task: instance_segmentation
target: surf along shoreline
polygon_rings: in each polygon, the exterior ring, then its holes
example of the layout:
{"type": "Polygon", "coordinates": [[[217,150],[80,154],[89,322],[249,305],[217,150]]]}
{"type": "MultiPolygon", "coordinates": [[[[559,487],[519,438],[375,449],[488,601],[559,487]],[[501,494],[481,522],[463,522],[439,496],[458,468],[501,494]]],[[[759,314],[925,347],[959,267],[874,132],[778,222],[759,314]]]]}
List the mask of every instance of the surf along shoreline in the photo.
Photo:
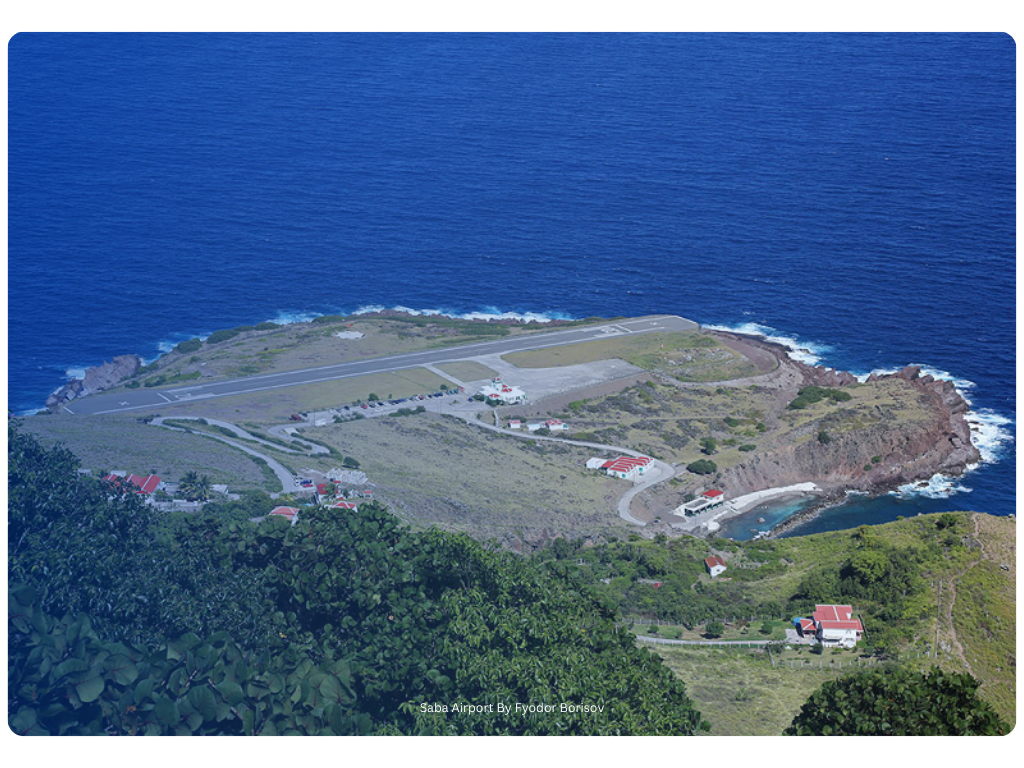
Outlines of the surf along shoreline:
{"type": "MultiPolygon", "coordinates": [[[[796,358],[802,350],[766,337],[719,328],[707,328],[708,332],[755,363],[760,374],[742,380],[717,382],[724,386],[738,386],[755,383],[774,389],[787,389],[796,379],[822,386],[842,386],[859,382],[856,376],[821,366],[809,365],[796,358]]],[[[930,468],[916,467],[914,477],[887,478],[856,476],[830,478],[827,482],[818,482],[810,496],[816,500],[771,527],[769,535],[776,536],[789,531],[815,518],[828,508],[841,505],[848,498],[847,491],[861,491],[873,497],[881,496],[909,482],[916,482],[927,476],[960,474],[972,464],[977,465],[979,459],[975,456],[973,461],[965,461],[960,468],[946,464],[930,468]]],[[[798,478],[789,473],[790,485],[764,488],[737,497],[728,513],[712,519],[724,521],[745,514],[770,501],[782,501],[786,496],[807,497],[807,489],[794,490],[792,481],[798,478]]],[[[869,380],[892,376],[913,382],[922,387],[930,387],[942,396],[949,396],[947,389],[954,392],[959,403],[954,403],[949,416],[962,418],[964,413],[968,413],[969,403],[950,382],[920,374],[920,367],[908,367],[891,374],[873,375],[869,380]]],[[[470,321],[550,329],[596,321],[599,319],[568,320],[553,318],[543,322],[521,318],[498,317],[489,319],[475,318],[470,321]]],[[[420,318],[418,313],[387,309],[347,316],[351,318],[420,318]]],[[[747,483],[730,483],[729,478],[722,478],[723,487],[749,487],[747,483]]],[[[697,532],[698,526],[678,526],[697,532]]],[[[967,430],[968,444],[974,450],[967,430]]],[[[702,385],[682,384],[687,388],[702,385]]]]}

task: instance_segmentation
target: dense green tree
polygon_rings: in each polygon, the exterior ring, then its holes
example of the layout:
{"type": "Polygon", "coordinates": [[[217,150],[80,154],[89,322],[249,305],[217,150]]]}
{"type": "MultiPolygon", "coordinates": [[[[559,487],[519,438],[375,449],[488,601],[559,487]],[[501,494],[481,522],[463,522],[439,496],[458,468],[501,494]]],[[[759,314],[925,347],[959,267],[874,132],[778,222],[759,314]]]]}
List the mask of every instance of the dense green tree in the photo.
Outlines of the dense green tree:
{"type": "Polygon", "coordinates": [[[205,475],[200,475],[194,471],[189,471],[179,480],[178,491],[187,501],[205,501],[209,500],[211,492],[211,485],[210,478],[205,475]]]}
{"type": "Polygon", "coordinates": [[[827,682],[812,694],[785,734],[794,735],[1001,735],[1009,730],[987,703],[980,700],[976,694],[979,682],[969,675],[945,673],[937,668],[925,673],[900,668],[869,671],[827,682]]]}
{"type": "Polygon", "coordinates": [[[705,635],[710,638],[716,638],[721,637],[724,632],[724,626],[722,622],[718,620],[711,620],[705,626],[705,635]]]}
{"type": "Polygon", "coordinates": [[[346,516],[307,507],[296,525],[269,516],[257,524],[237,514],[167,515],[158,518],[133,494],[77,474],[74,458],[62,449],[48,451],[11,428],[9,578],[17,593],[9,602],[9,723],[17,733],[341,733],[688,734],[704,727],[683,686],[653,653],[637,647],[631,634],[617,625],[613,607],[576,583],[569,569],[488,549],[468,537],[435,530],[411,533],[380,504],[368,503],[346,516]],[[429,703],[454,701],[477,705],[520,702],[555,707],[539,716],[466,717],[429,711],[429,703]]]}

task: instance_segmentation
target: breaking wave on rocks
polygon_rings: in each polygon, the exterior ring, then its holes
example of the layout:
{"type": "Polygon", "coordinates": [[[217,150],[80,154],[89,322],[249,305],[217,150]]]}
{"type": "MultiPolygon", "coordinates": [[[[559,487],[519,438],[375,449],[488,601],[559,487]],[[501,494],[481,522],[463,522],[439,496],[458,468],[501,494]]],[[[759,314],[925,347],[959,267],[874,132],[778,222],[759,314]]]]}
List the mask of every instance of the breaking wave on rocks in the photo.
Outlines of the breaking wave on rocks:
{"type": "Polygon", "coordinates": [[[355,315],[368,314],[387,311],[401,312],[413,316],[437,316],[470,320],[516,320],[524,322],[539,322],[544,323],[559,320],[570,320],[575,319],[572,315],[558,311],[535,312],[531,311],[505,311],[493,306],[488,306],[479,310],[463,311],[442,308],[432,309],[416,309],[400,305],[389,307],[382,305],[365,305],[350,313],[355,315]]]}
{"type": "Polygon", "coordinates": [[[741,324],[729,325],[708,325],[702,326],[708,329],[763,337],[767,341],[787,347],[789,358],[810,365],[817,365],[826,353],[832,350],[831,346],[818,342],[812,342],[800,339],[783,333],[774,328],[754,322],[746,322],[741,324]]]}

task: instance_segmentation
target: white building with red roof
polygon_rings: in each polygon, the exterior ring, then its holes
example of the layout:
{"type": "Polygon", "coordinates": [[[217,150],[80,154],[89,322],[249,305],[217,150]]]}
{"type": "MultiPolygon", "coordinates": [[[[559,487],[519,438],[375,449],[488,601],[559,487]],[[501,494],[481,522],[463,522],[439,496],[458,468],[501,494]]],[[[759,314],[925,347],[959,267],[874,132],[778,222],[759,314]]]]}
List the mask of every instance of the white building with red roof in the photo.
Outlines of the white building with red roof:
{"type": "Polygon", "coordinates": [[[649,457],[644,456],[636,457],[620,456],[601,465],[601,469],[611,476],[636,482],[653,466],[653,460],[649,457]]]}
{"type": "Polygon", "coordinates": [[[331,504],[329,508],[334,509],[339,509],[356,510],[358,507],[358,503],[345,501],[338,501],[332,504],[331,504]]]}
{"type": "Polygon", "coordinates": [[[676,508],[673,513],[679,516],[690,516],[722,505],[725,501],[725,495],[723,491],[716,489],[710,489],[702,493],[695,499],[676,508]]]}
{"type": "Polygon", "coordinates": [[[854,648],[864,632],[861,620],[853,618],[852,605],[816,605],[812,618],[815,636],[823,645],[830,646],[840,645],[849,648],[854,648]]]}
{"type": "Polygon", "coordinates": [[[567,431],[569,426],[562,421],[558,419],[551,419],[544,422],[545,426],[551,431],[567,431]]]}
{"type": "Polygon", "coordinates": [[[723,559],[720,556],[714,555],[707,557],[704,561],[709,574],[713,578],[720,574],[726,570],[726,565],[723,559]]]}
{"type": "Polygon", "coordinates": [[[516,404],[523,403],[526,399],[525,393],[520,388],[505,384],[500,377],[496,377],[479,390],[479,394],[489,401],[494,402],[499,402],[503,404],[516,404]]]}

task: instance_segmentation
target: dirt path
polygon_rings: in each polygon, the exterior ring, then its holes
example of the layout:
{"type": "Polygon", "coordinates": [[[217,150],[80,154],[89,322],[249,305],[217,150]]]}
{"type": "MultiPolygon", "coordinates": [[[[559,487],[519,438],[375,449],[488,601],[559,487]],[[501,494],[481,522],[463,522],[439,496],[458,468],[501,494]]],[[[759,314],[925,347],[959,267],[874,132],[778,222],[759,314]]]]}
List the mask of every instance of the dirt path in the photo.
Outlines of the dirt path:
{"type": "Polygon", "coordinates": [[[958,581],[973,568],[981,562],[991,559],[980,534],[979,517],[975,512],[972,517],[975,540],[981,544],[981,557],[973,562],[965,568],[945,582],[947,587],[946,609],[942,610],[943,599],[942,588],[942,582],[940,581],[939,599],[940,621],[943,616],[947,624],[947,629],[951,644],[956,656],[962,660],[968,672],[974,677],[975,673],[966,657],[964,649],[957,634],[953,616],[957,598],[956,586],[958,581]]]}

